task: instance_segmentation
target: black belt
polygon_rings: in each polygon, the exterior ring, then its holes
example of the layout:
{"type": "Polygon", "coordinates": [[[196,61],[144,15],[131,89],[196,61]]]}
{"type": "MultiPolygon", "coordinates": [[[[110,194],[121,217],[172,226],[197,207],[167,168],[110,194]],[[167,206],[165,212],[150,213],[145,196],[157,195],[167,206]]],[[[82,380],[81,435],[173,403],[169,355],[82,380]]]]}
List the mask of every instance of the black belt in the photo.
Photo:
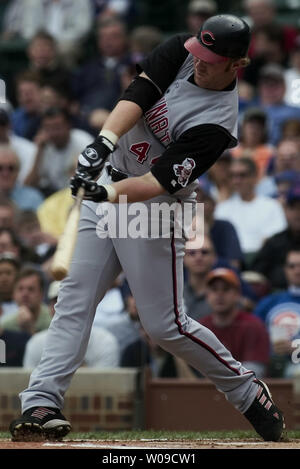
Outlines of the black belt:
{"type": "Polygon", "coordinates": [[[110,165],[107,165],[106,167],[107,171],[113,182],[117,182],[124,179],[128,178],[128,175],[118,170],[110,165]]]}

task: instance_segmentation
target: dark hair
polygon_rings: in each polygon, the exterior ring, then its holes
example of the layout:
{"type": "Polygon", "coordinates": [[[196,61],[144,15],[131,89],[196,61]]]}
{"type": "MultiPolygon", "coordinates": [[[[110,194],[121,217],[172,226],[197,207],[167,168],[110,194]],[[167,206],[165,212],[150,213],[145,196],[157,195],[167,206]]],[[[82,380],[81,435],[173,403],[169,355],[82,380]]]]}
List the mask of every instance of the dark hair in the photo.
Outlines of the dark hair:
{"type": "Polygon", "coordinates": [[[239,158],[233,160],[232,164],[241,164],[247,167],[248,172],[252,175],[257,175],[257,171],[258,172],[256,163],[250,158],[248,157],[243,157],[243,156],[239,158]]]}
{"type": "Polygon", "coordinates": [[[270,24],[255,27],[254,31],[253,32],[254,35],[260,34],[264,34],[267,38],[269,40],[273,43],[277,43],[281,45],[284,50],[284,32],[282,26],[278,24],[272,23],[270,24]]]}
{"type": "Polygon", "coordinates": [[[38,279],[39,284],[41,291],[43,291],[45,287],[45,283],[44,276],[41,270],[38,269],[31,266],[24,266],[19,272],[16,279],[16,284],[21,280],[32,276],[36,276],[38,279]]]}
{"type": "Polygon", "coordinates": [[[70,113],[66,109],[59,107],[50,107],[43,112],[42,116],[42,120],[49,118],[53,118],[59,116],[63,116],[64,119],[69,123],[70,123],[71,119],[70,113]]]}
{"type": "Polygon", "coordinates": [[[97,23],[97,31],[98,33],[103,29],[110,26],[119,25],[123,29],[124,33],[127,33],[127,26],[125,22],[119,17],[118,16],[114,16],[112,17],[100,18],[97,23]]]}
{"type": "Polygon", "coordinates": [[[8,233],[11,238],[11,239],[13,243],[16,247],[21,248],[21,243],[17,235],[13,229],[5,227],[0,227],[0,236],[4,233],[8,233]]]}
{"type": "Polygon", "coordinates": [[[41,39],[47,41],[53,45],[55,48],[56,46],[56,42],[54,38],[51,34],[44,30],[38,30],[30,40],[29,45],[30,45],[36,40],[41,39]]]}
{"type": "Polygon", "coordinates": [[[250,123],[257,123],[261,125],[262,131],[262,135],[260,141],[262,143],[267,143],[268,139],[267,124],[266,126],[267,121],[267,117],[265,113],[261,110],[257,108],[249,108],[249,110],[245,112],[242,123],[240,131],[241,135],[240,136],[240,140],[242,143],[244,139],[243,134],[243,128],[245,124],[250,123]]]}
{"type": "Polygon", "coordinates": [[[72,101],[74,98],[74,96],[70,87],[66,88],[63,83],[59,81],[58,77],[57,80],[52,80],[54,81],[42,83],[42,88],[49,88],[62,97],[68,100],[68,101],[72,101]]]}
{"type": "Polygon", "coordinates": [[[5,252],[1,254],[0,255],[0,264],[5,263],[5,262],[10,264],[14,266],[17,272],[20,269],[21,265],[20,260],[13,254],[9,252],[5,252]]]}
{"type": "Polygon", "coordinates": [[[27,70],[18,75],[16,79],[16,84],[18,85],[22,82],[32,82],[38,85],[39,86],[41,86],[41,79],[40,75],[37,71],[27,70]]]}

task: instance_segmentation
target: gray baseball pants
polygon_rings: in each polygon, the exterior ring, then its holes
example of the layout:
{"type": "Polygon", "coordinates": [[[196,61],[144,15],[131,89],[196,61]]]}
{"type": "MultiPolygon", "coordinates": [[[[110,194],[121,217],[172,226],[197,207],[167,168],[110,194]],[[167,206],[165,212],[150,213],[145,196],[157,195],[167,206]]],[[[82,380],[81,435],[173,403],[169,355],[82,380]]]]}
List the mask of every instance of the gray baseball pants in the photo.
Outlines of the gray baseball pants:
{"type": "MultiPolygon", "coordinates": [[[[34,406],[63,407],[65,393],[75,372],[82,362],[84,358],[97,305],[118,274],[123,270],[135,299],[141,322],[148,335],[165,350],[181,358],[211,380],[219,391],[223,392],[236,409],[244,413],[254,400],[258,387],[254,380],[254,373],[246,369],[232,357],[230,353],[210,330],[201,325],[183,312],[183,263],[185,239],[172,237],[164,238],[99,238],[95,229],[100,217],[96,213],[97,204],[90,202],[83,202],[77,242],[69,274],[62,282],[56,306],[56,312],[48,331],[46,343],[39,365],[32,372],[28,388],[20,393],[23,411],[34,406]]],[[[164,196],[156,199],[174,203],[172,196],[164,196]]],[[[113,205],[118,211],[120,206],[113,205]]]]}

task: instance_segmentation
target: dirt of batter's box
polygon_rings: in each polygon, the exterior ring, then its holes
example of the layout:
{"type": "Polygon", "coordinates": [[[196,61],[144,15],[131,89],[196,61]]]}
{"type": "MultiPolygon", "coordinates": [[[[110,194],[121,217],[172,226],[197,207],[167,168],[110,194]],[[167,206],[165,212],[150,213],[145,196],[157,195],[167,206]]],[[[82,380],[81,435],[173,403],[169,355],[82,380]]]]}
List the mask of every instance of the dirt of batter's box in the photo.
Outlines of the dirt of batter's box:
{"type": "Polygon", "coordinates": [[[161,440],[129,441],[87,440],[73,440],[30,442],[13,442],[10,440],[0,440],[0,449],[48,449],[100,449],[122,449],[126,448],[143,449],[215,449],[300,449],[300,440],[293,440],[277,442],[264,442],[260,440],[251,439],[247,440],[221,439],[205,439],[201,440],[177,440],[159,441],[161,440]]]}

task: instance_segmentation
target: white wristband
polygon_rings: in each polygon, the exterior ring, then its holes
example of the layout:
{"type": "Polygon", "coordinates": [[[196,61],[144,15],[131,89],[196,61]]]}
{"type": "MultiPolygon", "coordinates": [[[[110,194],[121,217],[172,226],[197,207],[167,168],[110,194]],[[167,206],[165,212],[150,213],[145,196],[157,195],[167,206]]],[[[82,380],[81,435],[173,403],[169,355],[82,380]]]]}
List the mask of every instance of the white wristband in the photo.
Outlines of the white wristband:
{"type": "Polygon", "coordinates": [[[116,201],[117,197],[117,193],[115,189],[112,185],[108,184],[110,185],[103,185],[103,186],[106,190],[108,195],[107,198],[108,201],[112,203],[114,203],[116,201]]]}
{"type": "Polygon", "coordinates": [[[113,145],[117,145],[116,144],[119,138],[115,133],[107,129],[105,129],[100,131],[99,136],[102,136],[108,139],[113,145]]]}

